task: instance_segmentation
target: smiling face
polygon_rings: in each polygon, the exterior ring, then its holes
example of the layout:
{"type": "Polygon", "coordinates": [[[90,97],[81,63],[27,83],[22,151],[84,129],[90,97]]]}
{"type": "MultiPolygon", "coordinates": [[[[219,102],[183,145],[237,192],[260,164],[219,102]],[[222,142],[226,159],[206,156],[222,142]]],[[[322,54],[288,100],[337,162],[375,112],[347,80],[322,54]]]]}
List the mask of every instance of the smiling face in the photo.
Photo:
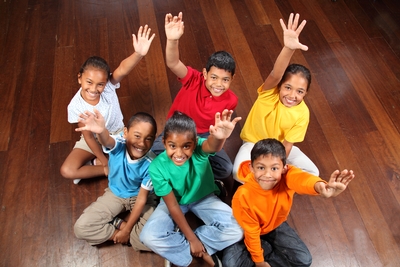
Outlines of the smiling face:
{"type": "Polygon", "coordinates": [[[190,159],[196,146],[196,139],[191,132],[187,131],[189,132],[179,133],[173,132],[169,133],[166,139],[163,139],[164,144],[166,149],[166,153],[169,158],[173,161],[175,165],[179,166],[183,165],[186,161],[190,159]]]}
{"type": "Polygon", "coordinates": [[[286,172],[288,166],[284,166],[282,161],[279,157],[270,155],[262,155],[255,159],[250,166],[250,168],[254,175],[255,179],[262,189],[266,190],[270,190],[278,184],[281,179],[281,175],[286,172]]]}
{"type": "Polygon", "coordinates": [[[82,74],[78,74],[78,81],[82,88],[81,93],[82,98],[87,102],[92,105],[96,105],[99,101],[101,92],[103,92],[107,82],[108,78],[106,71],[101,69],[90,67],[85,70],[82,74]]]}
{"type": "Polygon", "coordinates": [[[279,89],[279,97],[282,104],[289,108],[297,105],[300,104],[307,93],[308,83],[307,79],[306,79],[300,74],[291,74],[286,81],[282,83],[279,89]]]}
{"type": "Polygon", "coordinates": [[[145,122],[140,121],[132,124],[129,129],[125,128],[124,131],[124,137],[126,140],[126,145],[127,151],[131,158],[131,159],[135,160],[140,158],[144,156],[148,152],[152,146],[155,139],[155,130],[152,124],[145,122]]]}
{"type": "Polygon", "coordinates": [[[205,81],[205,85],[206,87],[210,92],[213,96],[219,96],[223,94],[226,90],[228,90],[233,79],[232,74],[224,69],[220,69],[214,66],[212,66],[208,72],[207,72],[205,68],[203,70],[203,74],[205,81]]]}

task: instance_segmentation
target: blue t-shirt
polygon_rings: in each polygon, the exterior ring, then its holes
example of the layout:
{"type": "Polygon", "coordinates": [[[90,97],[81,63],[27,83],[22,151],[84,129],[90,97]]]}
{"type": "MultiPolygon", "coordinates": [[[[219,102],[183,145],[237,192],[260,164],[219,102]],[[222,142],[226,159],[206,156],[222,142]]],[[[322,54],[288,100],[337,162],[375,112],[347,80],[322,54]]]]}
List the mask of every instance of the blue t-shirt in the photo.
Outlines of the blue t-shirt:
{"type": "Polygon", "coordinates": [[[108,160],[109,173],[108,177],[109,183],[108,185],[111,191],[117,196],[123,198],[128,198],[133,196],[137,196],[141,187],[149,191],[153,191],[153,187],[148,170],[151,162],[156,156],[150,149],[146,155],[141,158],[136,160],[132,160],[126,149],[125,139],[118,136],[112,136],[116,142],[114,148],[110,149],[103,147],[103,151],[109,154],[109,162],[108,160]]]}

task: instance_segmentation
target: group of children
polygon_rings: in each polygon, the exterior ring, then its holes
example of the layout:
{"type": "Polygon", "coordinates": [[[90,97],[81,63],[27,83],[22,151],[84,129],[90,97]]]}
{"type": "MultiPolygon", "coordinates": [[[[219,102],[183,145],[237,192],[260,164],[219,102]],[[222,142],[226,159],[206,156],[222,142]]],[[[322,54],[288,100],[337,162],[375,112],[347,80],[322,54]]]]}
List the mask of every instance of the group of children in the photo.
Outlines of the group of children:
{"type": "Polygon", "coordinates": [[[166,64],[182,83],[182,87],[172,104],[164,130],[158,137],[156,121],[151,115],[141,112],[134,114],[125,128],[116,92],[120,82],[147,53],[154,37],[149,26],[140,27],[137,36],[133,35],[134,53],[123,61],[112,74],[103,58],[90,57],[83,65],[77,77],[81,87],[68,106],[68,122],[79,124],[76,130],[83,134],[61,167],[61,174],[77,183],[82,179],[100,176],[108,176],[108,185],[104,194],[84,210],[74,226],[75,235],[93,245],[100,244],[109,240],[115,243],[130,244],[135,250],[152,251],[160,255],[176,266],[189,266],[194,257],[201,257],[208,266],[221,266],[216,253],[222,256],[223,266],[309,266],[311,262],[310,252],[295,232],[286,222],[292,203],[294,193],[333,197],[341,193],[355,176],[352,171],[334,171],[328,181],[318,178],[318,170],[311,160],[293,144],[303,141],[309,120],[309,111],[303,100],[309,89],[311,78],[309,70],[301,65],[289,64],[290,59],[296,49],[308,50],[297,40],[306,22],[299,23],[299,15],[291,14],[287,25],[281,20],[284,38],[284,46],[275,63],[272,71],[258,90],[258,97],[249,114],[241,133],[243,143],[233,164],[223,149],[225,141],[231,134],[240,117],[231,118],[239,98],[229,89],[235,73],[235,62],[230,54],[224,51],[214,53],[209,59],[205,68],[200,72],[182,63],[179,58],[179,40],[185,31],[181,12],[177,17],[167,13],[165,18],[166,48],[166,64]],[[221,187],[217,180],[229,177],[232,173],[236,180],[243,183],[234,194],[231,208],[218,197],[221,187]],[[185,214],[190,211],[205,223],[193,230],[186,219],[185,214]],[[131,211],[127,220],[118,217],[123,211],[131,211]]]}

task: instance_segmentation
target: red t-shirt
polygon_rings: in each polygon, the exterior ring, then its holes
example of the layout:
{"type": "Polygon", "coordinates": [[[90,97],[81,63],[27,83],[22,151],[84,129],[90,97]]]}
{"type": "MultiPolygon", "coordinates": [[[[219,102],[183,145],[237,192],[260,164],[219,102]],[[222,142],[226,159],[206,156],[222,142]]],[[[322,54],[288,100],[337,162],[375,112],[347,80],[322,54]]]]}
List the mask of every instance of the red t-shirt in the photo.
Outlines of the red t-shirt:
{"type": "Polygon", "coordinates": [[[206,87],[204,77],[202,73],[190,67],[187,67],[188,71],[187,75],[181,79],[177,78],[182,83],[182,87],[176,96],[169,111],[167,118],[171,117],[176,110],[186,114],[192,118],[196,124],[198,134],[200,134],[208,132],[210,125],[215,125],[215,114],[218,112],[222,112],[224,109],[233,110],[237,107],[238,100],[237,96],[229,89],[220,96],[218,97],[213,96],[206,87]]]}

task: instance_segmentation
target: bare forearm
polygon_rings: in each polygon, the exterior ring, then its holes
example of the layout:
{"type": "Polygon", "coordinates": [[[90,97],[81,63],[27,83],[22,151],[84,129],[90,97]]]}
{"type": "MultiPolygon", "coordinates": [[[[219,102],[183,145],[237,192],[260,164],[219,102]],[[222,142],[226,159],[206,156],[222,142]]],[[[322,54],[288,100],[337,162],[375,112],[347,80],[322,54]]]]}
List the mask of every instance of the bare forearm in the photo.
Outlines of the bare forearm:
{"type": "Polygon", "coordinates": [[[109,148],[113,148],[115,144],[115,140],[111,137],[108,131],[108,130],[105,129],[102,133],[98,134],[97,135],[99,141],[102,146],[109,148]]]}
{"type": "Polygon", "coordinates": [[[175,66],[179,63],[179,40],[167,40],[166,49],[166,63],[169,68],[173,68],[175,66]]]}
{"type": "Polygon", "coordinates": [[[223,147],[226,140],[227,139],[218,139],[211,135],[209,135],[207,139],[203,144],[202,148],[204,152],[209,153],[214,153],[220,151],[223,147]]]}
{"type": "Polygon", "coordinates": [[[278,84],[282,77],[286,69],[295,50],[290,49],[286,47],[283,47],[275,62],[273,69],[265,81],[265,87],[267,87],[268,88],[263,88],[264,90],[268,90],[274,87],[278,84]]]}

